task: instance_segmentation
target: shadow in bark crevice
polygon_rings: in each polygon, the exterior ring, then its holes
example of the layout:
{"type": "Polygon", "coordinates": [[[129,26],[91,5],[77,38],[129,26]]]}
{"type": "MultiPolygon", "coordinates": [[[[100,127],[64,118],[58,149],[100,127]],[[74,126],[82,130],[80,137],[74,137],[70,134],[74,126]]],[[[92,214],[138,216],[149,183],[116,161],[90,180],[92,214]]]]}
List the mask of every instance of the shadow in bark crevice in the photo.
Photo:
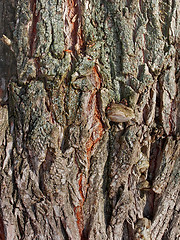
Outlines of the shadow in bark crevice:
{"type": "Polygon", "coordinates": [[[50,202],[50,197],[48,193],[47,186],[45,182],[46,182],[46,171],[49,174],[51,166],[55,159],[55,157],[54,150],[49,148],[48,147],[45,160],[41,165],[39,171],[39,187],[42,192],[48,199],[50,202]]]}
{"type": "Polygon", "coordinates": [[[60,221],[60,225],[64,239],[65,240],[69,240],[69,238],[65,228],[63,224],[61,218],[60,221]]]}

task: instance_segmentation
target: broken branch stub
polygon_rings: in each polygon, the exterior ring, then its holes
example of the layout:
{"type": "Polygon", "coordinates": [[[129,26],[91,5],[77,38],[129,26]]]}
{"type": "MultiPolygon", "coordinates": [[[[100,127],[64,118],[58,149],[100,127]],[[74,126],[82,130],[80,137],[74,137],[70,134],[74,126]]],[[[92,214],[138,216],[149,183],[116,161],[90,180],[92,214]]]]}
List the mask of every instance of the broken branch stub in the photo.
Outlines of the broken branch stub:
{"type": "Polygon", "coordinates": [[[3,35],[1,39],[2,42],[8,46],[11,46],[12,45],[11,41],[7,36],[3,35]]]}
{"type": "Polygon", "coordinates": [[[124,122],[126,122],[134,118],[135,118],[134,112],[132,108],[126,106],[120,103],[119,104],[113,103],[107,108],[107,115],[110,120],[111,121],[119,123],[124,122]]]}

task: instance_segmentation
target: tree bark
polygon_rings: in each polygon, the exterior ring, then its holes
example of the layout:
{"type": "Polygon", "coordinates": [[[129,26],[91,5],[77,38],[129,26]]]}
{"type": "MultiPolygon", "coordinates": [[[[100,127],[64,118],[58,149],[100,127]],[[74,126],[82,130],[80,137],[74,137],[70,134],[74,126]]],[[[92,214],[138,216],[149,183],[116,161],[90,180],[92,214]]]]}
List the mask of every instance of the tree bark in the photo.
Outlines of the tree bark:
{"type": "Polygon", "coordinates": [[[0,34],[2,38],[0,45],[0,80],[0,122],[1,161],[0,196],[0,239],[15,240],[20,239],[53,240],[70,239],[74,240],[111,239],[115,240],[138,239],[167,240],[180,239],[180,202],[179,198],[180,180],[179,173],[180,137],[180,92],[179,70],[180,62],[180,5],[178,0],[145,0],[116,0],[112,1],[92,0],[28,0],[21,1],[15,0],[0,0],[0,34]]]}

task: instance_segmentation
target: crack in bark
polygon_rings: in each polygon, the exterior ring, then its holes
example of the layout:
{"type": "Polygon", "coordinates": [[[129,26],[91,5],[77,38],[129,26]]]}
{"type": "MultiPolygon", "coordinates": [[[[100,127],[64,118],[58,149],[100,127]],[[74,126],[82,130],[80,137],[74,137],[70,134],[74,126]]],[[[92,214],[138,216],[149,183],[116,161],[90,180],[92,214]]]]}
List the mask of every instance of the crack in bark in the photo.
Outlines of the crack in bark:
{"type": "Polygon", "coordinates": [[[32,23],[30,33],[30,51],[29,55],[31,59],[32,58],[35,50],[36,39],[37,35],[37,24],[39,20],[40,16],[40,11],[37,12],[36,5],[36,1],[38,0],[31,0],[30,4],[31,4],[30,8],[31,10],[33,15],[32,19],[32,23]]]}

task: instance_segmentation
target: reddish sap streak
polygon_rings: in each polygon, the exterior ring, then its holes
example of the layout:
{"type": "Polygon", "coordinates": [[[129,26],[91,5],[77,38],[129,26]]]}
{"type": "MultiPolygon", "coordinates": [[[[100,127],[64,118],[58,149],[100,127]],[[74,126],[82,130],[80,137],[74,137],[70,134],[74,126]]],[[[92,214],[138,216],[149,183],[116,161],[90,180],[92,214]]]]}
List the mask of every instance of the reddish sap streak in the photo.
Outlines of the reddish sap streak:
{"type": "Polygon", "coordinates": [[[31,10],[33,13],[33,17],[31,29],[30,36],[30,58],[32,57],[35,49],[35,43],[37,31],[37,23],[39,20],[40,13],[38,13],[40,12],[36,13],[36,0],[31,0],[31,10]]]}
{"type": "Polygon", "coordinates": [[[76,215],[77,221],[77,223],[79,231],[80,237],[82,235],[83,227],[84,229],[83,223],[82,210],[82,206],[78,206],[74,208],[74,211],[76,215]]]}
{"type": "Polygon", "coordinates": [[[81,172],[80,177],[80,178],[78,182],[79,186],[79,191],[82,199],[79,202],[79,206],[75,207],[74,209],[75,215],[76,213],[77,223],[78,227],[80,236],[82,236],[83,228],[84,228],[83,219],[83,215],[82,211],[83,212],[82,208],[85,200],[82,189],[82,178],[83,176],[81,172]]]}
{"type": "Polygon", "coordinates": [[[98,107],[97,94],[97,90],[100,88],[101,84],[101,80],[97,71],[96,67],[94,67],[91,75],[92,81],[95,85],[96,89],[93,90],[91,96],[89,100],[87,112],[87,117],[89,116],[88,112],[90,113],[92,110],[92,103],[95,103],[94,111],[93,115],[94,115],[93,119],[92,124],[93,131],[92,131],[86,144],[87,157],[88,163],[88,167],[90,167],[90,162],[91,152],[94,146],[101,138],[103,134],[103,126],[101,120],[101,116],[98,107]]]}
{"type": "Polygon", "coordinates": [[[80,178],[78,183],[79,185],[79,190],[83,203],[85,199],[83,194],[82,187],[82,174],[81,172],[80,178]]]}
{"type": "MultiPolygon", "coordinates": [[[[90,166],[90,160],[92,151],[94,147],[99,141],[102,137],[103,133],[103,126],[101,120],[101,116],[99,110],[98,102],[97,97],[97,92],[100,88],[101,84],[101,80],[96,68],[97,67],[94,67],[90,76],[91,80],[96,88],[95,89],[91,91],[91,95],[89,96],[89,100],[86,109],[84,109],[85,115],[87,119],[90,115],[92,119],[91,127],[90,125],[91,132],[89,135],[89,137],[86,142],[86,155],[87,169],[89,172],[90,166]]],[[[81,199],[78,206],[74,208],[74,211],[76,215],[78,228],[81,238],[81,240],[86,240],[83,236],[84,223],[83,216],[83,207],[88,187],[88,183],[87,182],[88,180],[81,172],[80,177],[78,183],[79,187],[79,191],[81,198],[81,199]]]]}
{"type": "Polygon", "coordinates": [[[36,74],[37,76],[41,75],[40,65],[40,61],[39,58],[34,58],[34,62],[36,67],[36,74]]]}
{"type": "Polygon", "coordinates": [[[64,37],[66,38],[65,41],[67,50],[65,51],[71,50],[74,55],[76,55],[84,51],[85,46],[84,44],[82,30],[82,20],[81,13],[80,4],[79,0],[67,0],[64,6],[65,8],[65,15],[64,20],[65,18],[65,31],[64,31],[66,36],[64,37]]]}

